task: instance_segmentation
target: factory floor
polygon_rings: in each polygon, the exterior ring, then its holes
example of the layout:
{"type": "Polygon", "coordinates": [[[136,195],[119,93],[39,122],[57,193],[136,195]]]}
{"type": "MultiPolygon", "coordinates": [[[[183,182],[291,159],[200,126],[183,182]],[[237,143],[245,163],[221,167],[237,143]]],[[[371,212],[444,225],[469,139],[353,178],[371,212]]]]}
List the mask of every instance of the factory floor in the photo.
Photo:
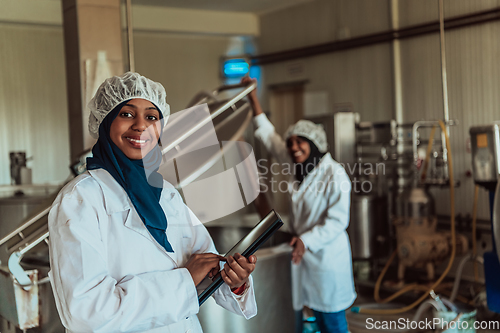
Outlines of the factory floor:
{"type": "MultiPolygon", "coordinates": [[[[354,313],[349,310],[346,311],[346,315],[349,326],[350,333],[365,333],[377,331],[382,333],[383,331],[396,333],[397,332],[406,332],[405,330],[390,330],[376,329],[374,325],[378,320],[378,326],[391,321],[396,322],[402,318],[405,323],[407,318],[410,322],[417,311],[414,309],[406,313],[395,315],[370,315],[354,313]]],[[[383,307],[380,305],[376,305],[371,295],[358,295],[358,296],[353,306],[357,306],[368,305],[368,307],[374,308],[383,307]]],[[[500,330],[485,330],[477,329],[475,333],[498,333],[500,330]]],[[[436,331],[430,330],[407,330],[407,332],[425,332],[433,333],[436,331]]],[[[450,330],[447,332],[475,332],[472,330],[463,330],[459,331],[455,330],[450,330]]],[[[427,320],[432,321],[431,314],[429,310],[427,320]]],[[[421,318],[422,321],[425,321],[425,318],[421,318]]]]}

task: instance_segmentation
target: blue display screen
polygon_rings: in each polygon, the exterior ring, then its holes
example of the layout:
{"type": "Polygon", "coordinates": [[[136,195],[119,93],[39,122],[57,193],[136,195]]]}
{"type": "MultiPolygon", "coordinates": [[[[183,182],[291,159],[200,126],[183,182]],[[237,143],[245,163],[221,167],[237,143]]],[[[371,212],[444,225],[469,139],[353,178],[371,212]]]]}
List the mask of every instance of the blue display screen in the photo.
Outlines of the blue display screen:
{"type": "Polygon", "coordinates": [[[248,62],[244,59],[231,59],[223,62],[223,72],[225,77],[232,77],[230,78],[238,77],[242,77],[246,75],[249,71],[249,66],[248,62]]]}

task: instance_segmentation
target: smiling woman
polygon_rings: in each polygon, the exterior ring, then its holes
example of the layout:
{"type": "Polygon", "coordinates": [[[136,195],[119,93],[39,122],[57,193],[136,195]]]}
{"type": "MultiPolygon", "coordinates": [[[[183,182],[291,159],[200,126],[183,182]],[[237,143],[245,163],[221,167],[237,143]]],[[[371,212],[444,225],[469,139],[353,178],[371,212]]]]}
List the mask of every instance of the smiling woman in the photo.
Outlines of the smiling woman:
{"type": "MultiPolygon", "coordinates": [[[[163,179],[157,171],[163,157],[158,143],[164,120],[170,114],[163,86],[136,73],[130,73],[107,79],[90,102],[89,132],[98,139],[92,150],[93,157],[87,159],[87,171],[68,183],[56,197],[49,214],[50,250],[51,270],[49,274],[61,320],[68,332],[151,332],[203,332],[196,316],[199,310],[198,294],[210,284],[209,278],[216,274],[225,258],[218,255],[212,240],[205,227],[185,204],[177,190],[163,179]]],[[[249,319],[257,314],[251,274],[257,260],[255,256],[246,257],[236,254],[229,256],[221,274],[225,283],[214,295],[216,302],[230,311],[249,319]]]]}
{"type": "Polygon", "coordinates": [[[136,160],[141,159],[147,155],[156,145],[159,139],[161,130],[160,117],[160,113],[155,105],[148,101],[143,99],[133,99],[126,102],[122,107],[119,113],[111,125],[110,130],[110,137],[113,142],[129,159],[136,160]]]}
{"type": "Polygon", "coordinates": [[[287,148],[292,159],[294,163],[304,163],[310,155],[311,149],[309,144],[305,138],[295,135],[291,135],[286,142],[287,144],[287,148]]]}
{"type": "MultiPolygon", "coordinates": [[[[284,138],[277,134],[274,126],[263,113],[255,90],[248,94],[254,115],[255,135],[273,155],[281,165],[293,164],[294,174],[288,174],[286,189],[290,204],[289,229],[294,236],[289,244],[293,246],[292,257],[292,294],[293,306],[296,311],[296,333],[303,333],[303,306],[313,309],[321,333],[341,333],[348,332],[345,310],[353,303],[356,297],[352,269],[351,253],[349,239],[346,229],[349,223],[351,184],[350,180],[342,165],[335,161],[327,151],[327,138],[325,130],[320,126],[306,120],[300,120],[286,131],[284,138]]],[[[242,83],[250,82],[251,78],[243,78],[242,83]]]]}

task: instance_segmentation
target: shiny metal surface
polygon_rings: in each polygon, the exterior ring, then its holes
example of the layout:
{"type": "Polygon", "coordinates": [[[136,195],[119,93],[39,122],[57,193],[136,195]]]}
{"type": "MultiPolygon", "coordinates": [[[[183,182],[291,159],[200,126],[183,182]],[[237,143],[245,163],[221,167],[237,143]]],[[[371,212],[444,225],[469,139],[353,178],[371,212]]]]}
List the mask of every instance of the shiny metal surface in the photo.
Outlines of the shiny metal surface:
{"type": "MultiPolygon", "coordinates": [[[[442,81],[443,101],[443,105],[444,121],[447,122],[449,121],[448,90],[447,78],[446,55],[445,39],[444,20],[444,11],[443,0],[439,0],[438,6],[440,29],[440,42],[441,64],[441,75],[442,81]]],[[[448,133],[449,131],[448,127],[447,129],[448,133]]]]}
{"type": "Polygon", "coordinates": [[[492,231],[498,257],[499,259],[500,257],[500,181],[498,181],[497,184],[495,195],[495,199],[493,207],[493,222],[492,220],[493,229],[492,231]]]}
{"type": "MultiPolygon", "coordinates": [[[[252,113],[249,104],[242,101],[239,101],[234,104],[234,109],[229,110],[213,119],[213,127],[219,142],[225,142],[222,149],[218,146],[213,146],[197,149],[195,147],[203,146],[203,142],[209,141],[212,132],[200,127],[201,131],[189,137],[184,138],[181,143],[177,138],[183,138],[190,128],[198,128],[200,124],[206,122],[202,114],[191,113],[185,115],[191,118],[189,122],[185,121],[182,116],[166,126],[165,133],[168,131],[168,141],[180,142],[174,149],[167,150],[168,147],[162,150],[164,154],[164,162],[161,166],[159,172],[165,179],[179,188],[186,186],[195,180],[210,173],[209,169],[222,163],[223,154],[232,148],[239,138],[241,138],[252,117],[252,113]],[[181,178],[175,171],[174,163],[178,163],[181,158],[183,167],[181,178]],[[193,119],[198,115],[199,119],[193,119]],[[195,123],[194,127],[190,121],[195,123]]],[[[227,103],[227,100],[208,103],[208,107],[211,114],[227,103]]]]}
{"type": "MultiPolygon", "coordinates": [[[[17,284],[10,274],[2,269],[0,269],[0,284],[3,288],[0,288],[0,329],[6,324],[5,321],[23,330],[39,326],[40,319],[39,310],[39,293],[38,284],[34,283],[27,291],[17,284]]],[[[38,273],[35,269],[31,271],[27,271],[29,278],[34,282],[38,281],[38,273]]]]}
{"type": "Polygon", "coordinates": [[[334,130],[333,135],[335,136],[334,143],[334,158],[337,162],[346,164],[351,163],[356,163],[356,114],[352,112],[338,112],[334,114],[334,130]]]}
{"type": "MultiPolygon", "coordinates": [[[[286,245],[282,245],[291,239],[291,235],[278,231],[256,254],[258,259],[255,270],[252,274],[254,282],[258,312],[257,316],[249,320],[231,313],[218,306],[213,299],[209,299],[201,308],[198,316],[205,333],[257,333],[294,332],[294,315],[291,297],[291,249],[286,245]]],[[[252,229],[247,227],[227,226],[209,226],[207,228],[213,239],[218,251],[222,253],[227,251],[252,229]]]]}
{"type": "MultiPolygon", "coordinates": [[[[38,283],[39,309],[40,323],[38,327],[29,331],[29,332],[52,333],[65,333],[65,329],[60,320],[57,310],[51,284],[45,279],[45,283],[38,283]]],[[[48,251],[44,253],[42,251],[38,251],[38,253],[31,253],[23,259],[23,267],[26,269],[36,269],[38,272],[38,278],[40,282],[43,278],[47,278],[50,268],[48,251]]]]}
{"type": "Polygon", "coordinates": [[[127,51],[128,55],[129,71],[134,72],[135,72],[135,56],[134,52],[133,33],[132,9],[132,5],[131,0],[126,0],[125,3],[126,18],[127,34],[127,51]]]}
{"type": "Polygon", "coordinates": [[[357,195],[352,195],[351,204],[351,214],[349,226],[347,230],[350,240],[353,259],[369,259],[382,257],[386,255],[390,252],[390,229],[388,215],[388,202],[386,196],[382,196],[359,194],[357,195]]]}
{"type": "MultiPolygon", "coordinates": [[[[164,155],[177,146],[185,140],[190,137],[200,129],[212,120],[215,124],[215,119],[224,113],[227,114],[225,111],[231,108],[235,109],[234,105],[241,100],[252,91],[256,87],[256,83],[252,82],[248,84],[240,84],[236,85],[224,86],[220,87],[215,90],[214,94],[224,91],[232,89],[240,88],[244,88],[243,90],[230,99],[225,100],[212,110],[210,110],[210,118],[206,118],[192,126],[180,136],[168,142],[166,146],[162,148],[162,154],[164,155]]],[[[205,100],[195,101],[193,105],[201,103],[205,100]]],[[[166,126],[165,129],[166,131],[168,126],[166,126]]]]}
{"type": "Polygon", "coordinates": [[[22,167],[26,167],[27,158],[26,157],[26,153],[24,152],[10,152],[10,168],[11,180],[14,184],[19,185],[22,183],[21,180],[21,169],[22,167]]]}
{"type": "Polygon", "coordinates": [[[394,216],[402,218],[414,218],[435,217],[435,201],[426,188],[422,186],[411,186],[398,192],[395,197],[394,216]]]}
{"type": "MultiPolygon", "coordinates": [[[[6,268],[11,253],[30,240],[30,235],[35,233],[41,227],[46,227],[46,217],[42,218],[36,212],[43,206],[47,204],[47,196],[20,196],[0,199],[0,239],[5,239],[0,248],[0,258],[3,268],[0,273],[0,300],[0,328],[4,328],[6,333],[9,325],[5,319],[9,319],[10,327],[14,324],[25,328],[39,326],[35,329],[30,329],[30,332],[59,333],[65,332],[56,310],[51,288],[49,283],[37,284],[28,289],[23,289],[13,278],[12,274],[6,268]],[[33,216],[32,223],[23,223],[23,229],[17,230],[21,223],[26,220],[29,216],[33,216]],[[14,238],[20,231],[25,240],[14,238]]],[[[48,270],[48,247],[44,244],[40,244],[26,257],[22,264],[23,271],[31,281],[39,281],[47,276],[48,270]]]]}
{"type": "MultiPolygon", "coordinates": [[[[418,163],[417,162],[419,158],[418,153],[418,145],[420,144],[419,135],[419,128],[426,127],[434,127],[439,128],[439,121],[431,120],[433,121],[417,121],[413,124],[412,131],[412,143],[414,163],[418,163]]],[[[443,167],[443,174],[444,182],[448,181],[449,176],[448,169],[448,155],[447,148],[445,142],[444,134],[445,133],[441,132],[441,144],[442,156],[444,164],[443,167]]],[[[447,120],[444,122],[448,132],[449,126],[454,126],[458,125],[458,120],[447,120]]]]}
{"type": "Polygon", "coordinates": [[[365,122],[359,123],[357,128],[358,132],[358,140],[363,143],[380,144],[387,144],[392,141],[397,139],[396,126],[397,126],[394,120],[386,122],[365,122]]]}
{"type": "MultiPolygon", "coordinates": [[[[233,256],[237,253],[243,254],[252,246],[257,243],[257,239],[265,239],[260,236],[263,235],[266,230],[278,230],[270,227],[275,226],[279,229],[283,224],[281,217],[273,209],[270,213],[261,220],[259,224],[252,229],[248,231],[245,238],[242,237],[240,241],[233,247],[228,251],[223,252],[225,256],[233,256]]],[[[276,239],[273,239],[268,245],[266,240],[262,245],[271,246],[276,242],[276,239]]],[[[275,235],[273,233],[269,240],[275,235]]]]}
{"type": "MultiPolygon", "coordinates": [[[[0,198],[0,261],[6,266],[9,253],[6,246],[2,246],[6,243],[14,236],[18,234],[21,230],[18,229],[20,225],[27,217],[36,212],[40,205],[47,201],[45,196],[14,196],[12,197],[4,198],[0,198]]],[[[48,207],[43,215],[38,216],[33,222],[35,222],[48,212],[48,207]]]]}
{"type": "Polygon", "coordinates": [[[397,216],[400,216],[406,219],[411,218],[424,218],[431,217],[435,216],[435,204],[434,200],[426,188],[419,186],[417,187],[412,187],[405,190],[399,200],[397,200],[397,216]]]}

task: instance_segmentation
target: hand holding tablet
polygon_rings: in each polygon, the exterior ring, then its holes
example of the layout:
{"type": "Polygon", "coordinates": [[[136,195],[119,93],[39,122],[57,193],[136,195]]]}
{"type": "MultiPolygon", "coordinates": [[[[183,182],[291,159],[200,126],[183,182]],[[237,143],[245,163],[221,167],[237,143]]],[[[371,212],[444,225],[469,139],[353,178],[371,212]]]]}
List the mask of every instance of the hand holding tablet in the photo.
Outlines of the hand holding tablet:
{"type": "MultiPolygon", "coordinates": [[[[223,256],[227,259],[234,258],[237,253],[248,259],[252,255],[283,225],[281,217],[273,210],[263,219],[244,237],[230,250],[223,256]]],[[[214,277],[213,281],[208,288],[203,291],[198,297],[200,306],[224,283],[224,280],[220,273],[214,277]]]]}
{"type": "Polygon", "coordinates": [[[257,258],[253,255],[249,256],[248,259],[237,252],[234,256],[230,256],[228,257],[223,269],[220,272],[222,277],[224,281],[231,289],[238,288],[244,285],[247,281],[249,275],[254,271],[257,258]]]}

